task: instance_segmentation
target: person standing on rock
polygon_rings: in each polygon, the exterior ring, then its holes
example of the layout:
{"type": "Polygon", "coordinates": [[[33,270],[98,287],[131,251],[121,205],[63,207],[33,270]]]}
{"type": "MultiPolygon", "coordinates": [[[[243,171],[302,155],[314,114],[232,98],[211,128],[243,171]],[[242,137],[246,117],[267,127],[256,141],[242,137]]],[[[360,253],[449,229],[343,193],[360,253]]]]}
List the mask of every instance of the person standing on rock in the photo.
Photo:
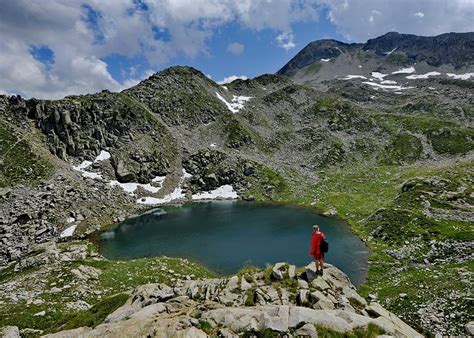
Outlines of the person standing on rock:
{"type": "Polygon", "coordinates": [[[313,225],[313,231],[311,239],[310,251],[310,255],[314,257],[315,261],[316,270],[316,274],[322,275],[323,274],[324,264],[323,262],[324,254],[321,249],[321,242],[324,237],[325,239],[325,234],[321,232],[318,225],[313,225]]]}

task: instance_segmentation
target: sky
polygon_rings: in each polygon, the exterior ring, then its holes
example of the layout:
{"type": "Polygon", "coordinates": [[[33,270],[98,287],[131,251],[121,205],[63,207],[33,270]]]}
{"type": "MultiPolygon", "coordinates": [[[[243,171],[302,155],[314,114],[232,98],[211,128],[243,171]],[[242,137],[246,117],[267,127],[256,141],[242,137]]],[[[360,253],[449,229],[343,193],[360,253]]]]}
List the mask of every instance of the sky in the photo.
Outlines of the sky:
{"type": "Polygon", "coordinates": [[[363,42],[391,31],[429,36],[450,32],[474,31],[474,0],[79,0],[0,0],[0,94],[18,94],[27,98],[57,99],[67,95],[93,93],[104,89],[119,91],[132,86],[154,73],[171,66],[184,65],[195,67],[218,83],[226,82],[238,77],[249,78],[266,73],[274,73],[310,42],[315,40],[329,38],[347,42],[363,42]]]}

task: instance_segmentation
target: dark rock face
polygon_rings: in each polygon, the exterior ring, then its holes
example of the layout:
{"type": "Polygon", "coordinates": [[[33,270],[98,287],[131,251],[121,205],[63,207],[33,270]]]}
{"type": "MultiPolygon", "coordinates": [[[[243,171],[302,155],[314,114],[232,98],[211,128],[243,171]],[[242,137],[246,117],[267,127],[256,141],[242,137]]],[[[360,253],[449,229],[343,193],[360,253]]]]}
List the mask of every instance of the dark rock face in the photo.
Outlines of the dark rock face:
{"type": "Polygon", "coordinates": [[[310,43],[293,58],[282,68],[276,73],[282,75],[290,75],[294,71],[302,68],[322,59],[329,59],[334,58],[346,51],[360,48],[363,44],[349,44],[334,40],[331,40],[319,40],[310,43]]]}
{"type": "Polygon", "coordinates": [[[367,41],[363,48],[365,50],[372,50],[381,55],[385,54],[395,49],[396,51],[405,53],[409,59],[419,62],[424,61],[433,66],[439,66],[445,64],[451,64],[456,68],[474,63],[474,33],[448,33],[432,37],[419,36],[408,34],[400,34],[393,31],[382,36],[367,41]]]}
{"type": "Polygon", "coordinates": [[[401,34],[394,32],[390,32],[382,36],[369,40],[364,44],[349,44],[333,40],[319,40],[310,43],[277,72],[277,74],[290,76],[296,71],[324,59],[330,59],[335,58],[341,54],[350,51],[357,51],[369,54],[374,52],[380,56],[387,56],[392,52],[402,53],[406,61],[417,62],[425,61],[430,65],[437,67],[446,64],[450,64],[457,68],[474,63],[474,33],[448,33],[432,37],[419,36],[408,34],[401,34]]]}

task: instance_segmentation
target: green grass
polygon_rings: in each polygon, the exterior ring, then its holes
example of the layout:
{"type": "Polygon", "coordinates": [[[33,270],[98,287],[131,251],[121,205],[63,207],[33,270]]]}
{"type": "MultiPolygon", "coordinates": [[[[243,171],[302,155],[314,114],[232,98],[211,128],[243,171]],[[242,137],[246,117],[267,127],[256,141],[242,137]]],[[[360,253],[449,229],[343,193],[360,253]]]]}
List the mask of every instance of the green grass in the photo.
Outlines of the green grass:
{"type": "Polygon", "coordinates": [[[424,134],[430,142],[434,151],[440,154],[444,154],[455,155],[464,154],[474,149],[474,129],[460,125],[451,121],[447,121],[428,116],[414,116],[387,114],[379,114],[374,116],[383,127],[393,130],[402,127],[414,133],[424,134]]]}
{"type": "Polygon", "coordinates": [[[381,328],[374,324],[370,324],[364,329],[359,328],[347,333],[343,333],[327,328],[317,325],[316,329],[318,333],[318,337],[329,338],[374,338],[380,335],[385,334],[385,331],[381,328]]]}
{"type": "MultiPolygon", "coordinates": [[[[416,324],[421,321],[417,312],[421,305],[447,298],[449,303],[445,308],[460,312],[472,319],[465,299],[455,299],[449,295],[464,294],[469,288],[465,278],[460,278],[458,270],[474,272],[473,262],[459,263],[441,263],[427,267],[414,267],[414,263],[423,264],[422,255],[430,250],[430,240],[445,241],[474,241],[474,226],[470,223],[459,220],[431,218],[423,215],[422,196],[435,208],[449,212],[463,209],[457,201],[466,201],[472,205],[472,179],[474,172],[474,162],[468,161],[448,165],[430,166],[423,165],[397,166],[388,165],[335,170],[324,175],[323,180],[313,189],[315,206],[322,210],[336,209],[340,217],[348,221],[354,230],[364,238],[369,239],[368,243],[373,252],[370,258],[370,268],[367,282],[360,288],[361,294],[376,293],[384,306],[421,331],[424,330],[416,324]],[[404,259],[396,259],[386,253],[386,249],[398,249],[405,245],[405,241],[418,244],[417,249],[404,259]],[[408,293],[408,300],[401,301],[398,297],[399,293],[408,293]],[[378,212],[378,218],[366,219],[381,208],[386,208],[378,212]],[[450,198],[443,191],[455,192],[454,197],[450,198]],[[428,183],[441,181],[441,185],[428,183]],[[405,182],[405,191],[400,190],[405,182]],[[425,285],[425,289],[420,289],[420,285],[425,285]]],[[[467,319],[453,318],[459,329],[467,319]]]]}
{"type": "Polygon", "coordinates": [[[32,139],[36,136],[32,133],[27,133],[23,135],[16,135],[12,129],[0,122],[0,187],[14,186],[20,184],[35,184],[49,177],[52,172],[54,167],[51,162],[47,160],[36,152],[29,141],[25,137],[32,139]]]}
{"type": "Polygon", "coordinates": [[[268,200],[277,201],[285,201],[289,199],[290,189],[288,183],[282,175],[265,166],[256,163],[256,174],[246,178],[252,185],[246,192],[247,195],[253,195],[257,201],[264,201],[268,200]]]}
{"type": "Polygon", "coordinates": [[[69,330],[85,326],[93,328],[103,322],[108,315],[124,304],[128,300],[129,296],[128,294],[119,294],[114,296],[101,300],[88,310],[77,313],[66,317],[62,320],[55,324],[56,325],[48,330],[50,332],[56,332],[64,330],[69,330]]]}
{"type": "Polygon", "coordinates": [[[387,63],[401,66],[406,64],[407,60],[406,54],[402,53],[393,52],[386,56],[384,61],[387,63]]]}
{"type": "Polygon", "coordinates": [[[210,335],[214,333],[214,330],[212,326],[209,322],[203,320],[199,320],[199,323],[198,328],[205,332],[205,333],[210,335]]]}
{"type": "Polygon", "coordinates": [[[386,147],[382,161],[388,164],[411,164],[415,162],[420,159],[423,149],[421,141],[415,136],[411,135],[407,133],[401,133],[394,136],[390,144],[386,147]]]}
{"type": "MultiPolygon", "coordinates": [[[[27,304],[23,301],[14,304],[0,298],[4,303],[0,308],[0,326],[14,325],[23,328],[29,328],[45,330],[67,326],[69,328],[77,323],[99,323],[109,310],[113,311],[114,306],[121,306],[126,298],[123,293],[143,284],[152,283],[166,283],[171,286],[173,278],[185,279],[186,274],[195,278],[210,278],[214,276],[211,272],[197,265],[178,258],[156,257],[158,258],[146,258],[128,261],[90,260],[67,262],[63,263],[51,270],[43,270],[39,267],[22,271],[14,274],[8,269],[2,271],[2,282],[17,280],[17,287],[26,291],[40,287],[43,292],[34,298],[44,300],[44,303],[39,305],[27,304]],[[95,291],[100,292],[100,296],[93,294],[80,295],[76,291],[82,282],[78,280],[72,271],[82,265],[95,268],[101,272],[97,279],[91,279],[86,282],[95,291]],[[66,303],[82,300],[93,306],[89,311],[77,313],[67,308],[66,303]],[[54,286],[62,290],[53,294],[48,291],[54,286]],[[34,316],[41,311],[47,312],[44,316],[34,316]],[[169,270],[174,270],[175,274],[170,273],[169,270]]],[[[65,246],[74,244],[68,243],[65,246]]]]}

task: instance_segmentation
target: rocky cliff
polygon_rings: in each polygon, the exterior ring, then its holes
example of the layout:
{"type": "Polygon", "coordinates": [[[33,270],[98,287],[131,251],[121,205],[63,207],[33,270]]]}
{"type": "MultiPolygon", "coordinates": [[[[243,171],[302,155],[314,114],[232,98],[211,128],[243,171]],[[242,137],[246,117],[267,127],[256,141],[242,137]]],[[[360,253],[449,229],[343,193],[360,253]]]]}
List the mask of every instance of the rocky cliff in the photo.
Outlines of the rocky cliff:
{"type": "Polygon", "coordinates": [[[221,336],[226,337],[238,337],[242,335],[261,335],[284,336],[289,335],[315,337],[319,334],[364,333],[415,337],[421,335],[391,313],[375,302],[368,303],[359,295],[344,273],[328,264],[322,277],[315,273],[314,262],[301,270],[292,265],[280,263],[266,271],[250,271],[228,278],[181,281],[172,286],[161,284],[146,284],[134,290],[125,304],[106,317],[103,323],[94,328],[83,327],[48,335],[44,337],[71,337],[76,336],[99,337],[134,336],[138,332],[144,336],[168,337],[172,336],[195,337],[221,336]]]}

